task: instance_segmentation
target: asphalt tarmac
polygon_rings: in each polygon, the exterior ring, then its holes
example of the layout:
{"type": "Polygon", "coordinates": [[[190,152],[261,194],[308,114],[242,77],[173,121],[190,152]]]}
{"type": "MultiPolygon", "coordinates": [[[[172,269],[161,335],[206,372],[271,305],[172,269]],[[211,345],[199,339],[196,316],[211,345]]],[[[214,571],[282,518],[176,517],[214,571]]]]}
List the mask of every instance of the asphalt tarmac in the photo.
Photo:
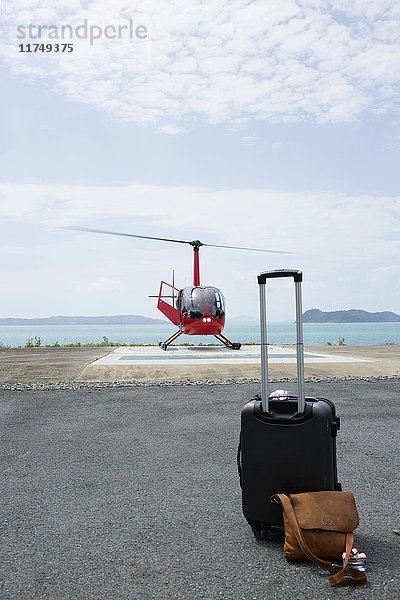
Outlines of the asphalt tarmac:
{"type": "Polygon", "coordinates": [[[399,599],[399,536],[392,531],[400,529],[398,484],[399,478],[398,412],[400,381],[337,381],[329,383],[308,383],[306,394],[330,397],[335,403],[343,424],[338,435],[338,473],[344,489],[354,493],[360,516],[360,525],[356,532],[356,545],[367,554],[368,585],[364,588],[329,588],[328,574],[312,564],[288,564],[283,557],[283,534],[277,528],[263,541],[256,541],[242,514],[236,458],[241,406],[259,390],[259,384],[204,385],[175,387],[127,387],[40,391],[0,391],[1,491],[1,529],[0,598],[6,600],[201,600],[299,600],[348,598],[390,600],[399,599]]]}

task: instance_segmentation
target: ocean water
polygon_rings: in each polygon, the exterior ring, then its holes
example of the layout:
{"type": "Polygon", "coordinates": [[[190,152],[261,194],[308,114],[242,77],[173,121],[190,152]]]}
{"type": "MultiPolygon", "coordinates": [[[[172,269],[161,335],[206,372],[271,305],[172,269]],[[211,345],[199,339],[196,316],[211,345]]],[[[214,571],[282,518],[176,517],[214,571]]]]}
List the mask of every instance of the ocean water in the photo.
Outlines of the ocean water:
{"type": "MultiPolygon", "coordinates": [[[[66,326],[46,325],[0,326],[0,344],[7,346],[25,346],[29,339],[35,341],[35,337],[40,338],[41,345],[64,344],[80,342],[85,343],[99,343],[105,335],[110,342],[130,344],[157,344],[159,339],[166,340],[175,330],[174,326],[166,323],[149,325],[98,325],[66,326]]],[[[400,322],[392,323],[345,323],[341,324],[331,323],[324,324],[310,323],[305,323],[303,328],[305,345],[312,345],[339,344],[339,338],[344,338],[344,343],[348,345],[383,345],[389,343],[400,344],[400,322]]],[[[260,338],[258,325],[232,325],[228,323],[223,332],[230,340],[245,343],[260,343],[260,338]]],[[[296,342],[296,336],[295,325],[291,323],[270,323],[268,329],[268,342],[276,344],[291,344],[296,342]]],[[[204,344],[217,342],[213,336],[187,336],[183,335],[175,341],[181,343],[204,344]]]]}

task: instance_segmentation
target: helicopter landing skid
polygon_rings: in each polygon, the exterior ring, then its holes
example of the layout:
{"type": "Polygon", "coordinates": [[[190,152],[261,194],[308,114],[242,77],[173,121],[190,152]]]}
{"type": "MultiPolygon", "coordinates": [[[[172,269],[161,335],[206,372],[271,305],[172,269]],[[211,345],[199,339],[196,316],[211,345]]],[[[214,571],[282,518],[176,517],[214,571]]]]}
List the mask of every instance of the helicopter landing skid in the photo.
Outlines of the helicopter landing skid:
{"type": "Polygon", "coordinates": [[[162,343],[160,339],[158,343],[160,348],[165,351],[170,344],[181,335],[182,335],[182,331],[180,330],[179,330],[176,332],[168,338],[163,342],[162,343]]]}
{"type": "Polygon", "coordinates": [[[232,342],[224,336],[221,334],[214,334],[214,337],[220,341],[227,347],[231,349],[238,350],[242,347],[240,343],[232,342]]]}
{"type": "MultiPolygon", "coordinates": [[[[241,344],[236,342],[232,342],[221,334],[214,334],[214,337],[224,344],[227,347],[231,349],[238,350],[241,348],[241,344]]],[[[158,343],[162,350],[166,351],[168,346],[181,335],[183,331],[179,330],[172,335],[163,342],[160,339],[158,343]]]]}

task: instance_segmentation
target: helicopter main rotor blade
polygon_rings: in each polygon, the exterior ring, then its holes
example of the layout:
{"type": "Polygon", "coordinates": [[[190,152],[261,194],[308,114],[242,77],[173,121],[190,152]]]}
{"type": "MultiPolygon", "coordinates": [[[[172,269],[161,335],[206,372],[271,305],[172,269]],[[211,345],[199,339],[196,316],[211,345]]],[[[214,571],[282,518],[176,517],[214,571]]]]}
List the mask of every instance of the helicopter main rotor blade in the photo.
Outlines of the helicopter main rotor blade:
{"type": "Polygon", "coordinates": [[[257,248],[241,247],[232,246],[220,245],[210,244],[204,243],[201,245],[206,246],[221,248],[226,248],[231,249],[244,250],[261,252],[274,253],[287,254],[291,254],[294,252],[283,251],[273,250],[261,249],[257,248]]]}
{"type": "Polygon", "coordinates": [[[76,231],[91,232],[118,236],[138,238],[155,240],[171,242],[181,243],[188,244],[192,242],[173,239],[164,238],[132,234],[117,232],[106,230],[97,229],[75,226],[66,226],[61,229],[75,230],[76,231]]]}
{"type": "Polygon", "coordinates": [[[126,237],[145,239],[178,243],[187,244],[198,248],[203,246],[251,251],[285,254],[292,254],[292,252],[254,248],[223,245],[219,245],[203,243],[198,240],[188,241],[166,238],[157,237],[134,234],[124,233],[106,230],[82,227],[78,226],[66,226],[61,228],[63,229],[104,234],[126,237]]]}

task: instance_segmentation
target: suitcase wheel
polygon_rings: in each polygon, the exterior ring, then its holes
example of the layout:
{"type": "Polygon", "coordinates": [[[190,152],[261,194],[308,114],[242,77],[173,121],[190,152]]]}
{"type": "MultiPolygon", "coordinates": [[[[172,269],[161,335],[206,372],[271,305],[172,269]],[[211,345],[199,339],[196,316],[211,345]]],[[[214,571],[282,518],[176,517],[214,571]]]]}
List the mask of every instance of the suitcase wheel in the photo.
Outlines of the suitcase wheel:
{"type": "Polygon", "coordinates": [[[265,540],[268,534],[268,529],[264,527],[265,528],[258,528],[252,527],[253,535],[254,533],[255,538],[259,540],[265,540]]]}

